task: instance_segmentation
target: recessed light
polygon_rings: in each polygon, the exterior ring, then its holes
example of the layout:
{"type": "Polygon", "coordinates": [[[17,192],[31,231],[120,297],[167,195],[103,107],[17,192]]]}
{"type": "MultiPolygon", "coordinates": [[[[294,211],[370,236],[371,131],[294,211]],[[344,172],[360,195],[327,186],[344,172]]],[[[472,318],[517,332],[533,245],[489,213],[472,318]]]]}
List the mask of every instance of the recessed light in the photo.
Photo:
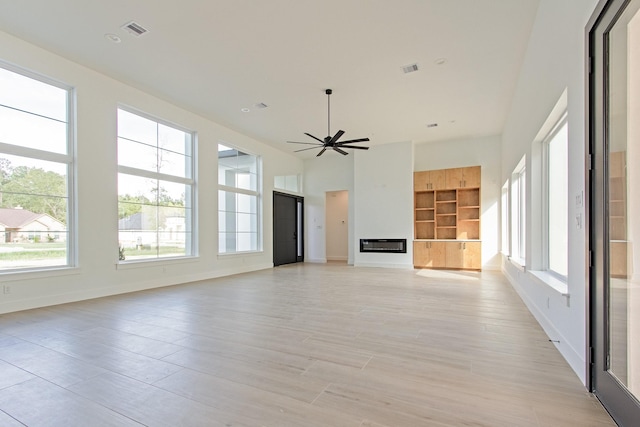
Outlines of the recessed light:
{"type": "Polygon", "coordinates": [[[442,65],[446,63],[446,58],[439,58],[434,61],[434,63],[437,65],[442,65]]]}
{"type": "Polygon", "coordinates": [[[106,38],[106,39],[114,43],[120,43],[121,41],[120,37],[117,36],[117,35],[110,33],[108,33],[103,36],[106,38]]]}
{"type": "Polygon", "coordinates": [[[246,113],[250,112],[250,109],[245,107],[243,108],[241,108],[241,112],[246,113]]]}

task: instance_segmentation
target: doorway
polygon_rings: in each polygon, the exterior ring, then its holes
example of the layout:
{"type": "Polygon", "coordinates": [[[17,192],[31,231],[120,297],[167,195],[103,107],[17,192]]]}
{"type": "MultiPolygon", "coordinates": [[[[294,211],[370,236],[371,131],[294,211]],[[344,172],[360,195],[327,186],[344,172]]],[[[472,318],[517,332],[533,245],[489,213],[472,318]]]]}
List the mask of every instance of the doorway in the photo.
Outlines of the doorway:
{"type": "Polygon", "coordinates": [[[590,388],[620,426],[634,426],[640,418],[640,273],[634,266],[640,267],[640,249],[634,246],[640,239],[640,153],[640,49],[640,0],[611,0],[601,3],[602,7],[589,32],[589,53],[592,64],[589,86],[589,153],[592,159],[589,180],[589,248],[592,261],[589,273],[590,323],[590,388]]]}
{"type": "Polygon", "coordinates": [[[326,260],[331,261],[348,262],[348,191],[342,190],[340,191],[327,191],[325,204],[326,232],[325,238],[326,244],[326,260]]]}
{"type": "Polygon", "coordinates": [[[304,260],[303,221],[304,201],[303,197],[296,196],[284,193],[274,192],[273,195],[273,260],[274,266],[305,261],[304,260]]]}

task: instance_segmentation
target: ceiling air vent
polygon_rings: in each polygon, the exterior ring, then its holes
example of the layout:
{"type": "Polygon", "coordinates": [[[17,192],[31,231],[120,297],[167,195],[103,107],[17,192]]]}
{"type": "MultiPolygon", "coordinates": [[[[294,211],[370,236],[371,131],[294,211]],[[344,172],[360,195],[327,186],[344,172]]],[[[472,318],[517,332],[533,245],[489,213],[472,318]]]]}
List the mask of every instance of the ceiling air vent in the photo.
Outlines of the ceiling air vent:
{"type": "Polygon", "coordinates": [[[414,64],[416,63],[412,64],[401,67],[403,72],[406,74],[418,71],[418,64],[414,64]]]}
{"type": "Polygon", "coordinates": [[[135,36],[140,36],[148,32],[148,30],[139,24],[134,21],[132,21],[122,26],[121,28],[127,31],[135,36]]]}
{"type": "Polygon", "coordinates": [[[265,103],[261,102],[254,104],[254,107],[259,109],[263,109],[268,107],[267,106],[265,103]]]}

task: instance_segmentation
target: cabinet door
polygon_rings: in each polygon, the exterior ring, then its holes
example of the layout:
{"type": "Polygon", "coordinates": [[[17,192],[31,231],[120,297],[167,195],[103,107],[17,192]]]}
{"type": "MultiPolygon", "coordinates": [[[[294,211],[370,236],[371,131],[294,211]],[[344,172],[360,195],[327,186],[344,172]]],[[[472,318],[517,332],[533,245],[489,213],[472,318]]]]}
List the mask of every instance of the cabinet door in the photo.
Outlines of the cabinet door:
{"type": "Polygon", "coordinates": [[[421,241],[413,241],[413,261],[414,267],[427,267],[428,260],[430,257],[428,245],[429,242],[421,241]]]}
{"type": "Polygon", "coordinates": [[[481,242],[463,242],[463,268],[468,269],[481,269],[481,242]]]}
{"type": "Polygon", "coordinates": [[[430,177],[431,189],[443,189],[447,188],[446,175],[446,170],[434,170],[430,172],[430,177]]]}
{"type": "Polygon", "coordinates": [[[463,268],[464,262],[464,257],[463,246],[464,242],[443,242],[446,248],[446,268],[459,269],[463,268]]]}
{"type": "Polygon", "coordinates": [[[476,242],[463,241],[459,242],[443,242],[446,246],[446,267],[453,269],[481,269],[481,242],[476,242]]]}
{"type": "Polygon", "coordinates": [[[463,168],[462,173],[462,186],[470,188],[479,188],[481,181],[481,169],[478,165],[474,167],[469,167],[463,168]]]}
{"type": "Polygon", "coordinates": [[[463,175],[463,168],[453,168],[451,169],[446,169],[446,188],[453,189],[462,187],[463,175]]]}
{"type": "Polygon", "coordinates": [[[440,242],[432,241],[434,242],[429,242],[430,252],[431,267],[438,268],[446,268],[446,242],[440,242]]]}
{"type": "Polygon", "coordinates": [[[445,260],[446,256],[445,248],[443,242],[427,241],[414,241],[413,263],[414,267],[433,268],[442,268],[446,266],[445,260]]]}
{"type": "Polygon", "coordinates": [[[425,191],[429,189],[430,177],[430,171],[420,171],[418,172],[414,172],[414,191],[425,191]]]}

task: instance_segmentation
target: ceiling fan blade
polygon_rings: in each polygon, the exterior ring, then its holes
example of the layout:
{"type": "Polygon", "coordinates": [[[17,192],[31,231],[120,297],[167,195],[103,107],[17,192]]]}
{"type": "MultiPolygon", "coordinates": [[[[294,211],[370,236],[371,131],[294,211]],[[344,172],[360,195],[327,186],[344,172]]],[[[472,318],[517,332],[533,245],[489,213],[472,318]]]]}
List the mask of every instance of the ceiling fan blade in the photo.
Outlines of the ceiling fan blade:
{"type": "Polygon", "coordinates": [[[306,133],[304,134],[318,141],[322,144],[324,145],[324,141],[308,133],[306,133]]]}
{"type": "Polygon", "coordinates": [[[340,144],[340,145],[333,147],[335,148],[337,147],[342,148],[359,149],[364,150],[368,150],[369,148],[370,147],[356,146],[344,145],[340,144]]]}
{"type": "Polygon", "coordinates": [[[296,150],[294,152],[308,151],[307,150],[317,149],[319,146],[320,145],[312,147],[296,150]]]}
{"type": "Polygon", "coordinates": [[[288,143],[293,143],[300,144],[311,145],[320,146],[324,144],[312,143],[307,142],[289,141],[285,141],[288,143]]]}
{"type": "Polygon", "coordinates": [[[316,156],[317,157],[321,156],[326,150],[326,149],[324,146],[322,149],[316,156]]]}
{"type": "Polygon", "coordinates": [[[345,155],[349,154],[346,151],[342,150],[339,148],[334,146],[333,149],[341,154],[345,155]]]}
{"type": "Polygon", "coordinates": [[[329,145],[335,144],[338,139],[345,133],[343,130],[339,130],[331,139],[328,144],[329,145]]]}
{"type": "Polygon", "coordinates": [[[344,141],[340,142],[339,145],[347,144],[351,143],[366,142],[371,140],[368,138],[362,138],[360,139],[356,139],[344,141]]]}

